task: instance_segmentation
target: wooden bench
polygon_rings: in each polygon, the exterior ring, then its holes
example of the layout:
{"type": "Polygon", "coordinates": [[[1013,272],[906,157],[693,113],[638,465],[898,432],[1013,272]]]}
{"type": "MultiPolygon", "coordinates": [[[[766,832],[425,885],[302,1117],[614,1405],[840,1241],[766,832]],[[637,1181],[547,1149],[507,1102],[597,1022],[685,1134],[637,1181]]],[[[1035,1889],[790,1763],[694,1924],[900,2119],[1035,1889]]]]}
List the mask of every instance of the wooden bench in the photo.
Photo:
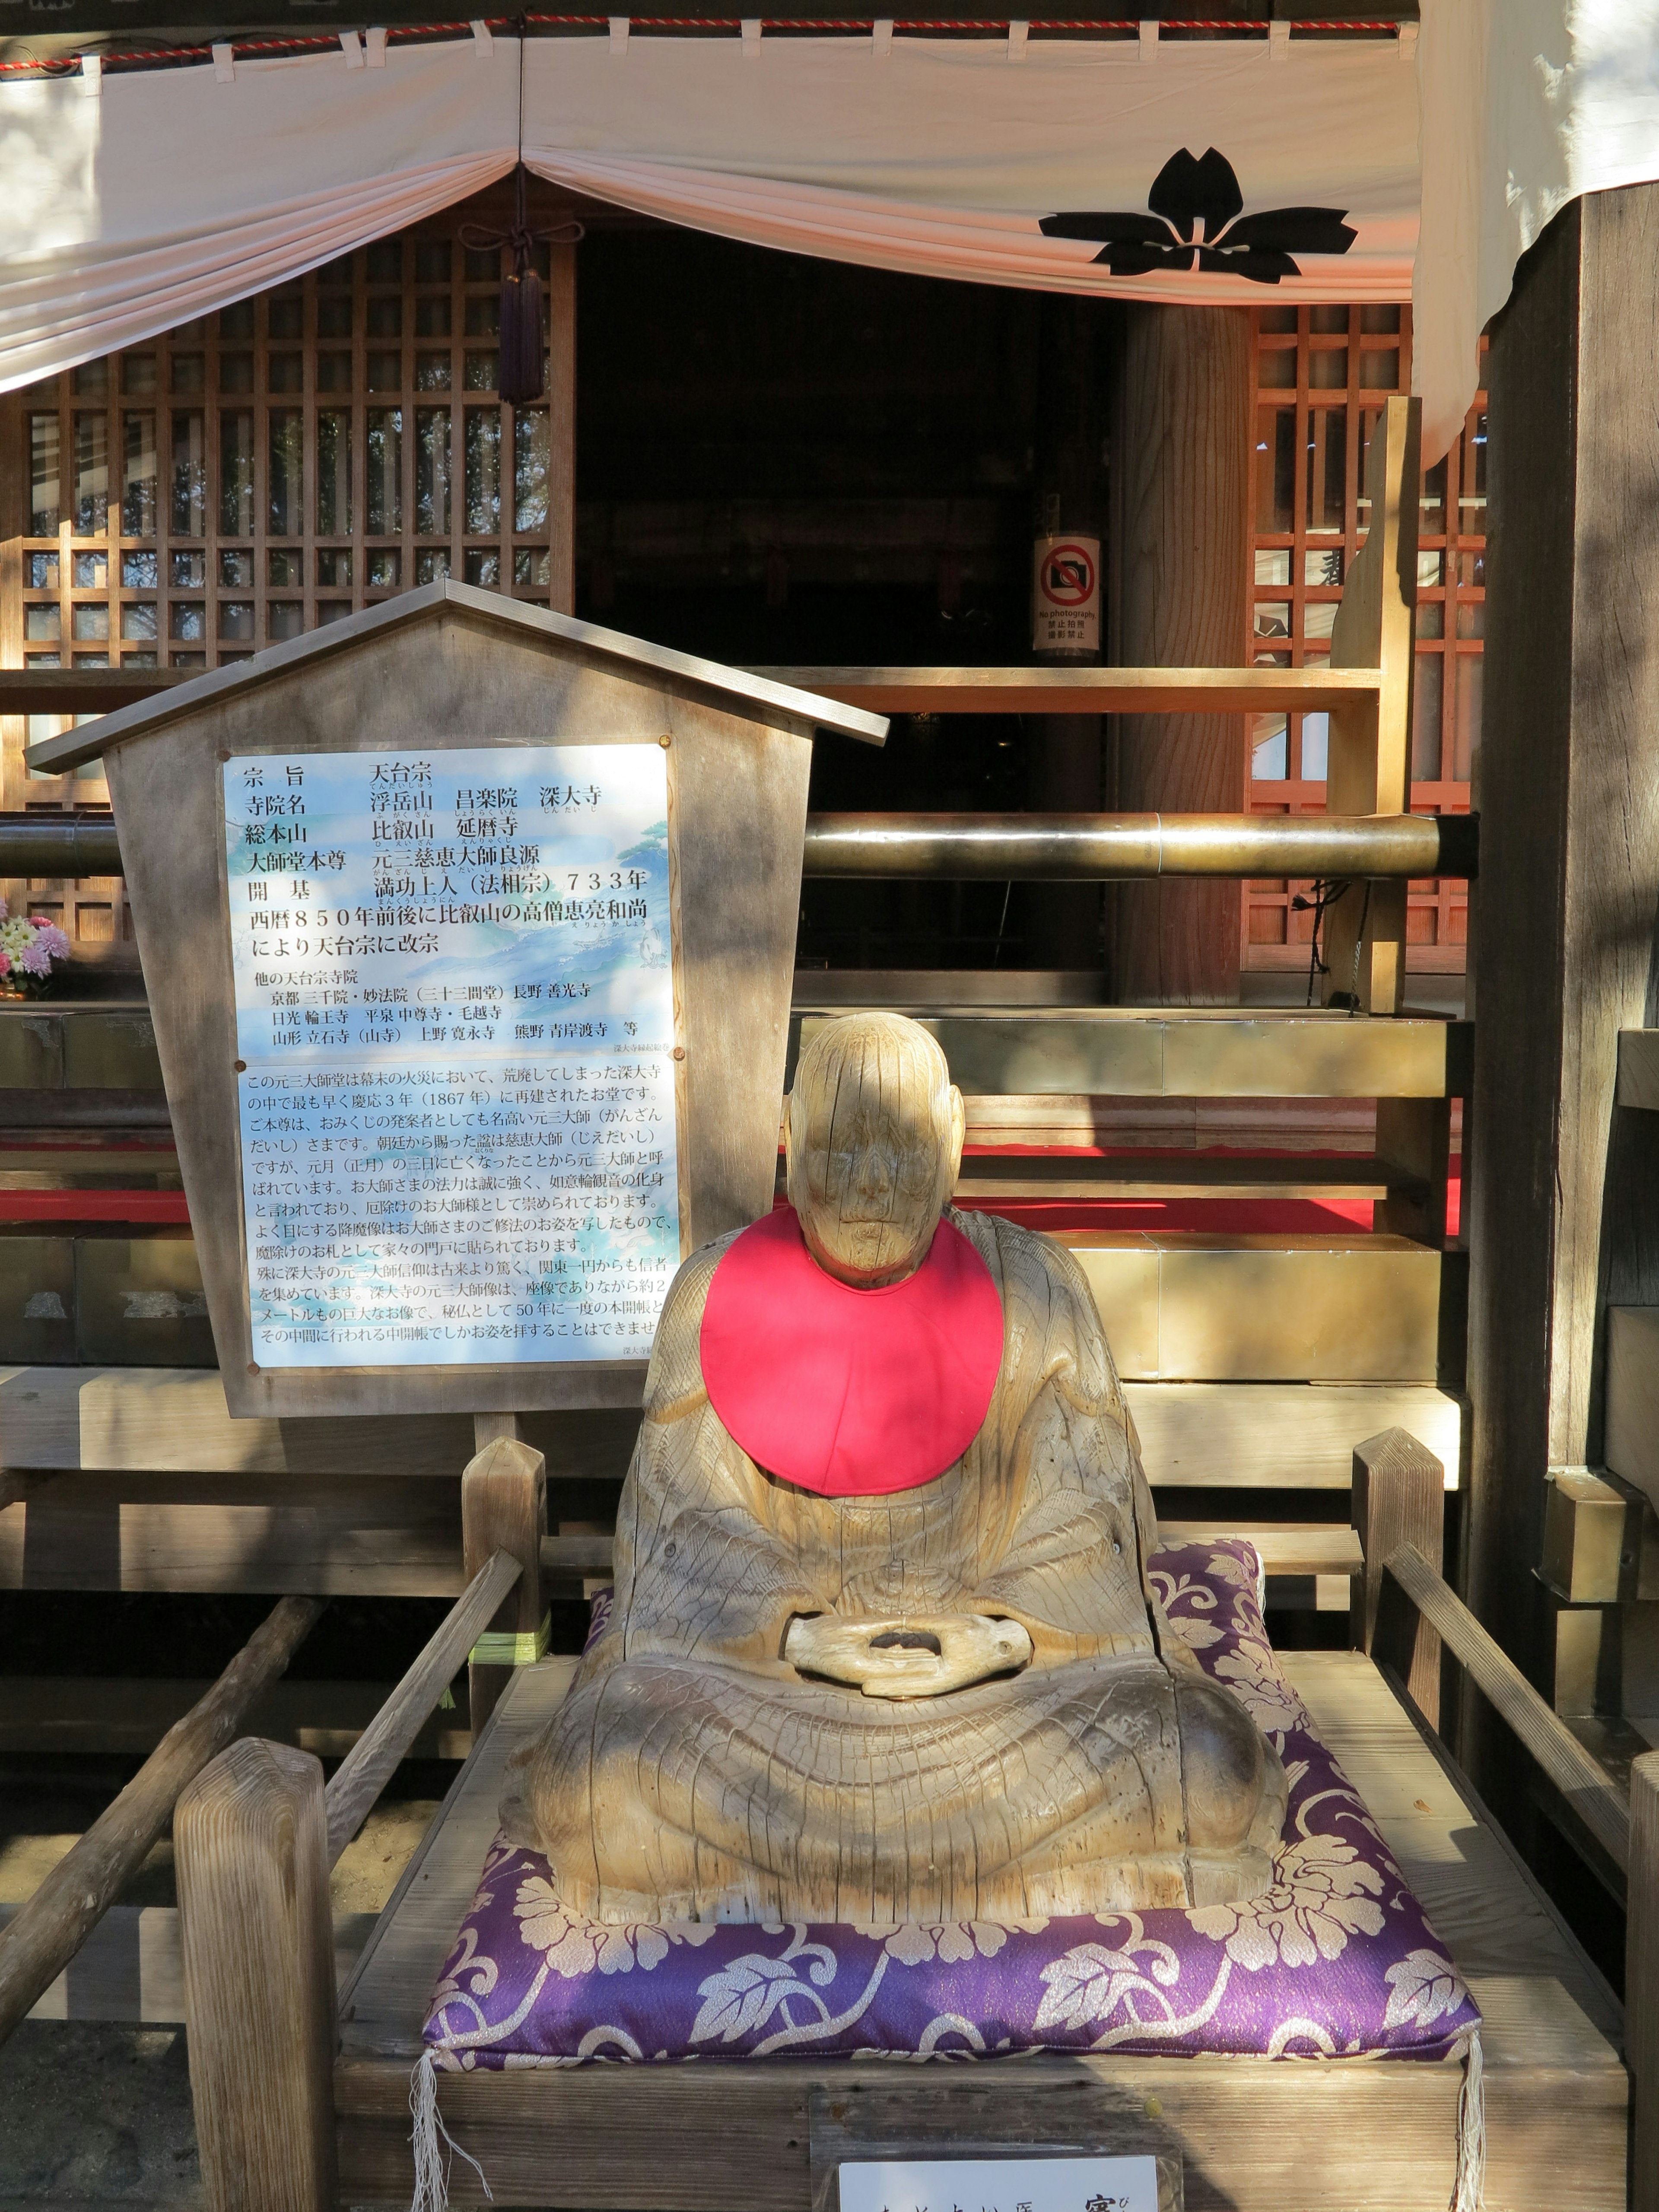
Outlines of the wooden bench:
{"type": "MultiPolygon", "coordinates": [[[[825,2204],[834,2158],[867,2154],[873,2143],[962,2133],[1179,2152],[1189,2208],[1226,2204],[1239,2212],[1346,2212],[1356,2203],[1443,2212],[1452,2196],[1461,2065],[1038,2057],[951,2069],[786,2062],[441,2075],[439,2105],[456,2142],[480,2160],[497,2201],[526,2205],[752,2208],[765,2212],[825,2204]]],[[[1285,1669],[1367,1804],[1484,2011],[1488,2203],[1516,2212],[1625,2212],[1628,2098],[1619,2006],[1504,1838],[1371,1662],[1359,1653],[1289,1653],[1285,1669]]],[[[471,1901],[495,1827],[502,1766],[562,1697],[574,1662],[550,1659],[521,1674],[502,1702],[341,1991],[341,2043],[332,2079],[341,2201],[409,2201],[409,2078],[430,1991],[471,1901]]],[[[471,2171],[457,2159],[450,2179],[456,2203],[483,2203],[471,2171]]]]}
{"type": "MultiPolygon", "coordinates": [[[[976,2140],[1158,2151],[1182,2160],[1188,2205],[1254,2212],[1443,2211],[1452,2196],[1463,2070],[1460,2064],[1032,2057],[945,2068],[795,2061],[517,2069],[437,2075],[441,2116],[504,2203],[769,2211],[832,2206],[835,2162],[884,2144],[976,2140]]],[[[1407,1694],[1436,1704],[1439,1636],[1631,1874],[1636,2075],[1644,2130],[1658,2120],[1659,1754],[1636,1771],[1632,1809],[1491,1644],[1405,1533],[1429,1544],[1443,1493],[1438,1469],[1398,1431],[1361,1456],[1351,1516],[1370,1553],[1350,1621],[1389,1666],[1358,1650],[1285,1654],[1285,1671],[1365,1802],[1482,2007],[1487,2202],[1511,2212],[1625,2212],[1631,2100],[1621,2009],[1407,1694]]],[[[236,1746],[200,1778],[178,1834],[194,2087],[210,2203],[250,2211],[409,2200],[410,2082],[429,1993],[470,1905],[495,1828],[504,1764],[565,1693],[575,1662],[551,1657],[511,1675],[447,1799],[338,1992],[337,2045],[313,1986],[332,1952],[325,1884],[295,1853],[337,1851],[368,1808],[362,1783],[331,1784],[295,1754],[236,1746]],[[246,2177],[274,2157],[283,2172],[250,2195],[246,2177]],[[308,1987],[316,2027],[295,2035],[308,1987]],[[214,1960],[214,1977],[191,1978],[191,1959],[214,1960]]],[[[540,1458],[520,1445],[490,1447],[489,1526],[509,1527],[512,1481],[533,1496],[540,1458]]],[[[422,1704],[406,1681],[378,1724],[383,1767],[422,1704]]],[[[522,1557],[518,1618],[539,1605],[540,1540],[522,1557]]],[[[457,2159],[450,2174],[455,2202],[484,2201],[472,2169],[457,2159]]]]}

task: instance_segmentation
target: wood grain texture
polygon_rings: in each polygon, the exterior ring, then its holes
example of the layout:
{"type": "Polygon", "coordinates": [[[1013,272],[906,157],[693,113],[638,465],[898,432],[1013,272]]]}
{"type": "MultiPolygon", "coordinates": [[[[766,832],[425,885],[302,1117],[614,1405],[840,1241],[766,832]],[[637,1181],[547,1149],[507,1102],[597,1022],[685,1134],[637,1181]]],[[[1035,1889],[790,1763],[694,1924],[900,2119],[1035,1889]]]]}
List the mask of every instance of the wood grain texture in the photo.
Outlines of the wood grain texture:
{"type": "Polygon", "coordinates": [[[1547,1490],[1540,1576],[1555,1593],[1570,1604],[1615,1603],[1623,1594],[1634,1595],[1635,1579],[1625,1566],[1626,1555],[1639,1547],[1644,1516],[1640,1499],[1594,1475],[1562,1471],[1552,1476],[1547,1490]]]}
{"type": "Polygon", "coordinates": [[[1412,1608],[1429,1621],[1472,1682],[1620,1869],[1628,1863],[1630,1826],[1629,1808],[1599,1763],[1583,1746],[1437,1573],[1408,1543],[1389,1554],[1375,1633],[1376,1655],[1404,1680],[1417,1644],[1408,1616],[1412,1608]]]}
{"type": "MultiPolygon", "coordinates": [[[[1402,1545],[1409,1545],[1438,1571],[1443,1559],[1444,1470],[1439,1460],[1405,1429],[1390,1429],[1355,1447],[1352,1462],[1352,1521],[1364,1551],[1364,1570],[1351,1588],[1350,1635],[1355,1650],[1372,1651],[1384,1563],[1402,1545]]],[[[1438,1729],[1440,1715],[1440,1646],[1438,1638],[1421,1619],[1403,1680],[1430,1727],[1438,1729]]]]}
{"type": "MultiPolygon", "coordinates": [[[[882,714],[1113,714],[1141,715],[1332,710],[1377,693],[1378,672],[1351,667],[1328,671],[1322,663],[1301,669],[1243,668],[1224,664],[1213,666],[1006,667],[767,667],[754,672],[794,687],[882,714]]],[[[1230,789],[1226,806],[1237,805],[1237,787],[1230,789]]]]}
{"type": "MultiPolygon", "coordinates": [[[[504,1552],[521,1570],[515,1585],[507,1588],[493,1615],[479,1624],[501,1633],[535,1636],[543,1620],[540,1545],[546,1527],[545,1466],[543,1455],[516,1438],[501,1437],[482,1447],[462,1474],[463,1570],[470,1583],[483,1572],[495,1554],[504,1552]]],[[[481,1729],[514,1670],[493,1665],[469,1664],[470,1716],[475,1734],[481,1729]]]]}
{"type": "Polygon", "coordinates": [[[1650,1752],[1633,1761],[1631,1783],[1626,1964],[1626,2045],[1634,2111],[1631,2212],[1659,2212],[1659,1752],[1650,1752]]]}
{"type": "Polygon", "coordinates": [[[9,1480],[27,1488],[15,1510],[0,1512],[0,1589],[106,1589],[453,1597],[463,1587],[459,1482],[425,1476],[353,1478],[292,1474],[111,1474],[19,1470],[9,1480]]]}
{"type": "Polygon", "coordinates": [[[549,417],[547,482],[549,515],[550,584],[549,605],[555,611],[574,614],[575,593],[575,527],[577,332],[578,286],[575,245],[554,243],[550,248],[550,273],[546,289],[550,319],[547,358],[547,404],[549,417]]]}
{"type": "Polygon", "coordinates": [[[1644,1306],[1613,1305],[1607,1311],[1605,1458],[1608,1468],[1643,1491],[1656,1505],[1659,1505],[1659,1304],[1644,1306]]]}
{"type": "Polygon", "coordinates": [[[336,623],[326,651],[307,638],[251,681],[218,671],[191,707],[149,709],[112,732],[109,774],[167,1090],[228,1406],[233,1416],[378,1415],[638,1405],[646,1363],[603,1361],[523,1366],[252,1370],[241,1218],[232,977],[224,908],[219,757],[408,743],[408,700],[421,699],[422,742],[440,750],[507,742],[672,743],[676,804],[670,830],[680,926],[687,1116],[680,1133],[689,1203],[682,1232],[695,1243],[752,1219],[769,1205],[787,1036],[812,722],[811,702],[738,679],[722,692],[720,670],[623,641],[453,586],[336,623]]]}
{"type": "MultiPolygon", "coordinates": [[[[1159,1520],[1160,1540],[1165,1547],[1223,1537],[1240,1537],[1255,1545],[1267,1575],[1350,1577],[1362,1571],[1364,1556],[1357,1530],[1347,1524],[1283,1522],[1261,1522],[1170,1520],[1165,1516],[1159,1520]]],[[[566,1578],[609,1577],[614,1570],[614,1536],[561,1534],[544,1540],[541,1548],[544,1572],[566,1578]]]]}
{"type": "MultiPolygon", "coordinates": [[[[111,1905],[77,1954],[41,1996],[27,2016],[32,2020],[127,2022],[147,2025],[184,2024],[186,2021],[179,1916],[176,1906],[137,1906],[111,1905]]],[[[349,1974],[375,1924],[375,1913],[337,1913],[332,1923],[336,1981],[349,1974]]],[[[21,1908],[0,1904],[0,1926],[21,1908]]]]}
{"type": "Polygon", "coordinates": [[[247,1738],[222,1753],[180,1799],[173,1824],[193,2100],[204,2182],[211,2212],[333,2212],[337,2181],[331,2064],[336,2039],[336,1998],[322,1769],[312,1755],[247,1738]]]}
{"type": "Polygon", "coordinates": [[[1143,1382],[1127,1379],[1124,1395],[1140,1437],[1143,1464],[1154,1487],[1203,1486],[1350,1491],[1352,1447],[1384,1427],[1403,1426],[1440,1458],[1447,1469],[1447,1488],[1457,1488],[1463,1409],[1456,1399],[1429,1385],[1346,1385],[1143,1382]]]}
{"type": "MultiPolygon", "coordinates": [[[[1332,665],[1380,671],[1377,693],[1345,703],[1330,715],[1328,799],[1333,814],[1399,813],[1409,809],[1420,404],[1402,397],[1386,400],[1371,433],[1365,487],[1370,502],[1366,544],[1351,563],[1332,636],[1332,665]]],[[[1346,993],[1365,1014],[1395,1015],[1404,1002],[1407,884],[1376,879],[1351,884],[1330,908],[1326,925],[1324,1002],[1346,993]]]]}
{"type": "Polygon", "coordinates": [[[1435,1382],[1438,1370],[1443,1273],[1449,1256],[1394,1237],[1060,1231],[1054,1235],[1083,1267],[1121,1375],[1144,1380],[1435,1382]]]}
{"type": "Polygon", "coordinates": [[[1495,324],[1489,361],[1491,453],[1486,727],[1504,736],[1476,757],[1474,800],[1482,817],[1482,868],[1472,913],[1471,983],[1478,1014],[1465,1222],[1472,1262],[1469,1390],[1475,1407],[1468,1551],[1469,1603],[1535,1682],[1547,1680],[1547,1620],[1534,1571],[1540,1555],[1547,1469],[1601,1463],[1604,1436],[1604,1306],[1659,1305],[1659,1159],[1643,1115],[1614,1112],[1620,1031],[1656,1023],[1655,944],[1659,918],[1659,661],[1650,577],[1659,553],[1659,412],[1650,402],[1659,274],[1659,186],[1589,194],[1564,208],[1521,264],[1511,300],[1495,324]]]}
{"type": "MultiPolygon", "coordinates": [[[[0,1752],[28,1755],[147,1756],[212,1687],[209,1681],[187,1678],[54,1675],[0,1675],[0,1752]]],[[[246,1730],[333,1759],[349,1753],[395,1687],[391,1682],[307,1678],[276,1681],[247,1710],[246,1730]]],[[[471,1747],[471,1734],[463,1713],[434,1715],[411,1748],[416,1757],[462,1760],[471,1747]]]]}
{"type": "Polygon", "coordinates": [[[282,1673],[323,1609],[311,1599],[285,1597],[199,1703],[172,1728],[140,1771],[43,1880],[23,1908],[0,1932],[0,2041],[6,2037],[74,1954],[172,1819],[180,1792],[224,1747],[262,1691],[282,1673]]]}
{"type": "MultiPolygon", "coordinates": [[[[1137,302],[1128,306],[1113,441],[1111,555],[1108,616],[1109,658],[1121,667],[1161,664],[1172,669],[1237,666],[1249,629],[1249,317],[1235,307],[1178,307],[1137,302]]],[[[1238,994],[1239,939],[1237,887],[1225,882],[1118,886],[1107,896],[1111,995],[1127,1004],[1235,1002],[1238,994]]],[[[1245,780],[1244,726],[1239,713],[1120,714],[1109,726],[1106,805],[1127,811],[1223,812],[1238,807],[1245,780]]]]}
{"type": "Polygon", "coordinates": [[[1619,1070],[1616,1098],[1619,1105],[1646,1111],[1659,1110],[1659,1029],[1621,1030],[1619,1042],[1619,1070]]]}
{"type": "MultiPolygon", "coordinates": [[[[1355,1021],[1321,1010],[1180,1010],[1066,1008],[925,1013],[920,1018],[944,1049],[955,1082],[971,1100],[995,1094],[1109,1096],[1115,1098],[1439,1098],[1460,1094],[1467,1085],[1471,1034],[1468,1024],[1417,1016],[1384,1024],[1355,1021]]],[[[802,1048],[830,1015],[803,1011],[798,1020],[802,1048]]]]}
{"type": "MultiPolygon", "coordinates": [[[[330,1781],[326,1790],[327,1861],[331,1869],[362,1824],[390,1778],[410,1749],[483,1630],[506,1606],[514,1586],[524,1580],[522,1560],[504,1550],[495,1552],[470,1580],[465,1594],[435,1631],[330,1781]]],[[[474,1731],[481,1723],[475,1710],[474,1731]]]]}
{"type": "MultiPolygon", "coordinates": [[[[1064,2133],[1073,2098],[1085,2125],[1146,2131],[1184,2160],[1188,2205],[1236,2212],[1443,2212],[1450,2191],[1460,2067],[1290,2066],[1272,2061],[1030,2058],[963,2069],[866,2069],[805,2062],[629,2069],[441,2075],[439,2103],[459,2142],[482,2159],[498,2202],[708,2212],[807,2212],[812,2202],[812,2112],[873,2135],[954,2116],[958,2100],[1011,2132],[1064,2133]]],[[[1620,2011],[1522,1868],[1413,1726],[1370,1661],[1355,1653],[1285,1654],[1286,1669],[1474,1990],[1486,2019],[1489,2203],[1516,2212],[1626,2212],[1626,2075],[1616,2046],[1620,2011]]],[[[453,1794],[404,1896],[384,1917],[349,1994],[336,2081],[343,2192],[348,2201],[404,2196],[409,2187],[408,2072],[428,1989],[471,1896],[493,1828],[502,1764],[539,1729],[565,1687],[570,1662],[547,1662],[520,1674],[453,1794]]],[[[457,2160],[451,2179],[458,2204],[483,2202],[470,2171],[457,2160]]]]}
{"type": "MultiPolygon", "coordinates": [[[[228,1411],[222,1377],[214,1369],[0,1365],[0,1463],[13,1468],[362,1478],[441,1476],[452,1484],[477,1448],[473,1420],[466,1413],[383,1414],[369,1421],[349,1417],[240,1419],[228,1411]]],[[[622,1476],[638,1428],[638,1408],[544,1410],[516,1415],[524,1437],[546,1455],[555,1477],[622,1476]]]]}

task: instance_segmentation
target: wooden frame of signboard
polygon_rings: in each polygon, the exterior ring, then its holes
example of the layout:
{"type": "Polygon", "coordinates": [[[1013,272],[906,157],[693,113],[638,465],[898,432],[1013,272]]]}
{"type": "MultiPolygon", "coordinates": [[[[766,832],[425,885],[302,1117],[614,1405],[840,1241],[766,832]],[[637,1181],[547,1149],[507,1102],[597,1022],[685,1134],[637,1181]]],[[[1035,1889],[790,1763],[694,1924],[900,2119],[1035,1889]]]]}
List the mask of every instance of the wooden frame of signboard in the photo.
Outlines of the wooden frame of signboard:
{"type": "Polygon", "coordinates": [[[230,1413],[241,1416],[384,1415],[638,1405],[644,1359],[434,1366],[256,1367],[250,1316],[222,763],[246,757],[582,743],[667,746],[682,1253],[765,1212],[772,1200],[812,732],[820,727],[879,744],[884,720],[477,590],[446,582],[405,595],[37,748],[37,765],[65,769],[101,754],[107,772],[206,1297],[230,1413]]]}

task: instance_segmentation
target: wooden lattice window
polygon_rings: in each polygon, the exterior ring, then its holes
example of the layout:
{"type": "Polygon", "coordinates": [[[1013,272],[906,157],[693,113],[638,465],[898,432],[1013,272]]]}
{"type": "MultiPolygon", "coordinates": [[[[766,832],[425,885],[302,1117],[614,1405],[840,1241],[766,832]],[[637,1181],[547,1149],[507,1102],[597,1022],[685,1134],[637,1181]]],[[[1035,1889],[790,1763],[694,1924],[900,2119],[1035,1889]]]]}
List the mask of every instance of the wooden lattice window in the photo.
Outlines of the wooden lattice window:
{"type": "MultiPolygon", "coordinates": [[[[1365,538],[1363,461],[1383,398],[1410,388],[1412,332],[1408,307],[1267,307],[1255,310],[1252,401],[1255,445],[1252,631],[1248,655],[1259,664],[1309,666],[1325,658],[1346,568],[1365,538]]],[[[1411,805],[1414,811],[1467,811],[1473,758],[1480,743],[1485,581],[1486,395],[1481,389],[1449,453],[1422,477],[1411,805]]],[[[1328,721],[1322,714],[1251,717],[1247,804],[1253,811],[1299,814],[1324,811],[1328,721]]],[[[1266,881],[1246,885],[1241,921],[1246,969],[1306,969],[1312,915],[1291,904],[1306,884],[1266,881]]],[[[1407,968],[1421,972],[1462,972],[1466,959],[1467,885],[1414,884],[1409,895],[1407,968]]]]}
{"type": "MultiPolygon", "coordinates": [[[[17,562],[0,588],[0,653],[9,665],[210,668],[231,663],[416,585],[450,576],[543,605],[569,609],[574,272],[569,248],[539,247],[550,339],[547,397],[518,410],[496,397],[501,249],[467,245],[459,228],[500,214],[474,204],[122,353],[91,362],[0,402],[0,471],[15,471],[7,503],[21,524],[17,562]]],[[[131,925],[118,883],[2,887],[64,920],[82,955],[131,960],[131,925]]],[[[100,770],[55,779],[29,773],[23,748],[68,725],[54,716],[5,720],[3,802],[9,811],[107,803],[100,770]]]]}

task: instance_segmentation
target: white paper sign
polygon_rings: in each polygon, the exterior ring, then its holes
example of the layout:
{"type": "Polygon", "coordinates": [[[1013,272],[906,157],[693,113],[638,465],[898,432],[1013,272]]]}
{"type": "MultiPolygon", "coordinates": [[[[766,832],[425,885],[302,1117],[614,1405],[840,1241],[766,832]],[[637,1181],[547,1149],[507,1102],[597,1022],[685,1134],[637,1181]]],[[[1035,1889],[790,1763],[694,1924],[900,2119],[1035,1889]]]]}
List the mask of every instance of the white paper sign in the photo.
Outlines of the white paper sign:
{"type": "Polygon", "coordinates": [[[841,2212],[1158,2212],[1157,2160],[1148,2154],[1122,2157],[1012,2158],[957,2160],[842,2162],[838,2168],[841,2212]]]}
{"type": "Polygon", "coordinates": [[[645,1358],[679,1251],[665,751],[655,744],[273,755],[228,761],[223,782],[252,1358],[261,1366],[415,1365],[645,1358]]]}

